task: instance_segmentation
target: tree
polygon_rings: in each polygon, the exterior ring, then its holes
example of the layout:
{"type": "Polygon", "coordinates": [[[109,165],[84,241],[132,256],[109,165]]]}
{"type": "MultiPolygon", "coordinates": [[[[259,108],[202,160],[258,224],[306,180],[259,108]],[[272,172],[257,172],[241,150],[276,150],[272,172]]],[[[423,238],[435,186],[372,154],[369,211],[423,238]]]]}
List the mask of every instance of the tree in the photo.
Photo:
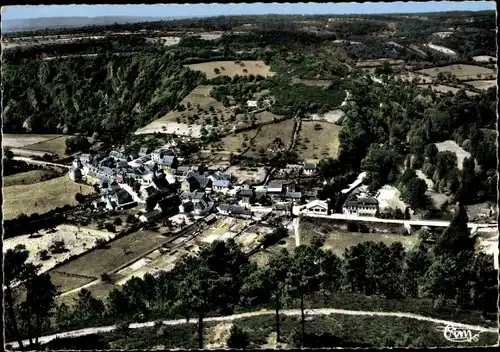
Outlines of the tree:
{"type": "Polygon", "coordinates": [[[277,342],[281,341],[280,329],[279,312],[281,305],[281,299],[286,287],[286,282],[287,274],[291,260],[288,252],[285,248],[277,255],[271,258],[265,270],[265,277],[269,280],[266,281],[270,288],[275,305],[275,309],[277,342]]]}
{"type": "Polygon", "coordinates": [[[419,283],[429,268],[432,262],[427,248],[420,239],[419,242],[409,250],[405,257],[403,268],[403,272],[404,294],[413,297],[418,297],[419,291],[419,283]]]}
{"type": "Polygon", "coordinates": [[[41,329],[44,324],[48,323],[48,320],[51,315],[51,311],[54,307],[55,298],[57,294],[57,291],[55,287],[51,282],[50,275],[46,273],[41,274],[33,277],[27,281],[25,285],[27,290],[26,295],[26,300],[21,305],[21,309],[25,312],[25,316],[34,319],[29,319],[28,324],[35,337],[35,345],[38,345],[38,339],[41,334],[41,329]]]}
{"type": "Polygon", "coordinates": [[[12,285],[24,282],[35,276],[39,267],[27,262],[29,254],[24,245],[19,245],[12,249],[7,250],[4,257],[4,281],[7,306],[7,311],[16,338],[21,349],[24,350],[24,348],[17,321],[15,312],[14,301],[12,294],[12,285]]]}
{"type": "Polygon", "coordinates": [[[87,138],[87,137],[80,135],[76,135],[78,136],[69,137],[66,141],[66,153],[68,154],[80,151],[85,151],[89,149],[90,147],[90,143],[87,138]]]}
{"type": "Polygon", "coordinates": [[[233,325],[231,328],[230,332],[230,336],[228,340],[227,339],[227,344],[229,348],[241,349],[245,349],[248,346],[249,342],[249,337],[247,333],[239,327],[237,325],[233,325]]]}
{"type": "Polygon", "coordinates": [[[103,316],[105,311],[105,307],[102,301],[93,297],[92,296],[91,292],[86,289],[83,289],[78,292],[78,296],[75,300],[75,308],[74,306],[72,317],[74,322],[98,322],[103,316]]]}
{"type": "Polygon", "coordinates": [[[427,200],[426,193],[427,189],[427,185],[425,181],[419,178],[414,178],[410,179],[408,183],[404,193],[402,195],[404,200],[414,209],[418,209],[423,208],[426,204],[427,200]]]}
{"type": "Polygon", "coordinates": [[[470,231],[467,226],[468,222],[468,217],[464,207],[460,206],[456,214],[451,221],[449,225],[445,230],[438,238],[434,248],[435,255],[446,255],[455,256],[461,252],[466,252],[473,253],[476,240],[475,238],[470,236],[470,231]]]}
{"type": "Polygon", "coordinates": [[[287,285],[288,291],[293,298],[299,299],[300,303],[302,332],[301,347],[303,346],[305,331],[305,318],[304,309],[305,311],[304,300],[305,296],[314,293],[320,289],[322,273],[320,269],[320,259],[317,254],[317,251],[311,247],[302,245],[295,250],[287,275],[287,285]]]}
{"type": "Polygon", "coordinates": [[[184,277],[179,284],[179,288],[177,304],[177,309],[182,312],[186,317],[190,317],[192,313],[197,316],[198,322],[198,347],[203,350],[203,320],[213,307],[213,302],[217,300],[223,293],[225,289],[224,284],[224,278],[222,278],[214,271],[209,268],[206,264],[199,260],[188,258],[184,265],[191,270],[184,271],[184,277]]]}
{"type": "Polygon", "coordinates": [[[80,204],[82,204],[85,200],[85,196],[80,193],[76,193],[75,196],[75,200],[80,204]]]}

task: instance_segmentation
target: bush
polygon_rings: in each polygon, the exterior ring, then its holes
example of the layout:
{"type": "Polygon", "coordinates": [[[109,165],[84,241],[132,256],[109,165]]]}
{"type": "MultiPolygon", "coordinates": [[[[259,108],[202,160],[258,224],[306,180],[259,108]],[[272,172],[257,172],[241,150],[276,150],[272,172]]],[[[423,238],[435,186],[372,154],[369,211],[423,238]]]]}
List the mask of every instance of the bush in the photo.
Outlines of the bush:
{"type": "Polygon", "coordinates": [[[109,232],[113,232],[113,234],[116,230],[115,226],[111,223],[106,223],[104,226],[104,228],[109,232]]]}
{"type": "Polygon", "coordinates": [[[49,254],[48,250],[42,250],[38,253],[40,260],[44,261],[49,259],[52,257],[49,254]]]}
{"type": "Polygon", "coordinates": [[[50,245],[49,250],[52,254],[57,254],[66,252],[67,250],[65,246],[65,242],[62,240],[60,241],[55,241],[50,245]]]}
{"type": "Polygon", "coordinates": [[[237,325],[233,325],[230,332],[231,334],[228,340],[227,339],[227,344],[229,348],[243,349],[247,347],[249,344],[249,338],[248,334],[239,327],[237,325]]]}
{"type": "Polygon", "coordinates": [[[117,217],[119,218],[115,218],[113,222],[114,225],[118,226],[122,225],[122,221],[121,218],[117,217]]]}

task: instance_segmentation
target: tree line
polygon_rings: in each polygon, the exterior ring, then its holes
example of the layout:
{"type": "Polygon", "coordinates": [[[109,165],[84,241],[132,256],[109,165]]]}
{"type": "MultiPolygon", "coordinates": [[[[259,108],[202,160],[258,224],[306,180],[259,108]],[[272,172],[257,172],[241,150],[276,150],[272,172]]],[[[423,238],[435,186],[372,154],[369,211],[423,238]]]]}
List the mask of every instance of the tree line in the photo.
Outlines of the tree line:
{"type": "MultiPolygon", "coordinates": [[[[342,257],[320,248],[321,243],[299,246],[291,253],[284,250],[273,256],[265,266],[259,267],[250,261],[233,240],[215,242],[202,248],[198,255],[189,255],[182,258],[171,271],[154,276],[147,274],[143,279],[135,277],[125,283],[121,289],[114,289],[104,302],[94,297],[86,290],[81,290],[72,306],[55,304],[56,290],[47,274],[36,275],[37,267],[27,262],[28,252],[22,246],[6,251],[6,276],[7,338],[19,341],[24,338],[31,338],[31,348],[35,347],[39,336],[45,332],[73,329],[114,323],[124,327],[133,321],[184,318],[197,320],[199,348],[203,348],[203,326],[205,317],[258,309],[262,307],[274,307],[276,318],[276,333],[281,341],[279,313],[282,308],[289,307],[301,308],[300,332],[303,337],[306,329],[304,310],[320,297],[326,298],[339,292],[359,293],[370,296],[380,296],[390,300],[407,297],[432,298],[435,308],[453,304],[461,309],[481,311],[485,316],[496,311],[496,275],[492,256],[474,252],[475,238],[470,236],[465,210],[461,207],[447,229],[441,235],[433,235],[423,230],[419,232],[419,241],[407,252],[399,242],[388,245],[381,242],[368,241],[346,249],[342,257]],[[15,301],[12,292],[12,285],[20,282],[26,293],[25,301],[15,301]],[[55,320],[56,326],[49,326],[55,320]]],[[[286,229],[276,228],[277,236],[286,229]]]]}

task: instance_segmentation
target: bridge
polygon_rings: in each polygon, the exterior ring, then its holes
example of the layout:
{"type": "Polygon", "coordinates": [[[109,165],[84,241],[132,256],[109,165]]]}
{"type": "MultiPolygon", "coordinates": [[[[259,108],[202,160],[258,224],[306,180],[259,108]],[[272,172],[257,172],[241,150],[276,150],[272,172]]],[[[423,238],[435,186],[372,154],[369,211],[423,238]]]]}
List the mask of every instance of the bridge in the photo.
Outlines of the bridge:
{"type": "Polygon", "coordinates": [[[13,157],[13,160],[19,161],[23,161],[29,165],[43,167],[59,167],[69,169],[72,167],[69,165],[67,165],[55,163],[44,161],[31,159],[26,157],[13,157]]]}

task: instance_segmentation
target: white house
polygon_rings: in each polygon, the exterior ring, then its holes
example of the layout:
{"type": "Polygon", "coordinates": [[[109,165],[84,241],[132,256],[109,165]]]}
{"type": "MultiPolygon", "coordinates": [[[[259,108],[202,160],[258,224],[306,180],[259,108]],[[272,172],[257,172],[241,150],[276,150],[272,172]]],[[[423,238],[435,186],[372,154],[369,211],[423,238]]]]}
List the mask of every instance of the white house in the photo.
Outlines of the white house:
{"type": "Polygon", "coordinates": [[[353,200],[349,200],[345,202],[342,208],[342,211],[344,214],[362,216],[375,216],[379,208],[378,206],[378,202],[375,198],[369,197],[361,198],[353,200]]]}
{"type": "Polygon", "coordinates": [[[218,192],[226,192],[231,189],[232,185],[231,181],[227,180],[217,180],[212,183],[212,187],[213,191],[218,192]]]}
{"type": "Polygon", "coordinates": [[[305,205],[305,206],[301,213],[308,213],[313,214],[328,215],[328,205],[326,201],[316,200],[315,200],[305,205]]]}
{"type": "Polygon", "coordinates": [[[254,100],[248,100],[247,102],[247,106],[250,107],[256,107],[258,106],[258,102],[254,100]]]}

